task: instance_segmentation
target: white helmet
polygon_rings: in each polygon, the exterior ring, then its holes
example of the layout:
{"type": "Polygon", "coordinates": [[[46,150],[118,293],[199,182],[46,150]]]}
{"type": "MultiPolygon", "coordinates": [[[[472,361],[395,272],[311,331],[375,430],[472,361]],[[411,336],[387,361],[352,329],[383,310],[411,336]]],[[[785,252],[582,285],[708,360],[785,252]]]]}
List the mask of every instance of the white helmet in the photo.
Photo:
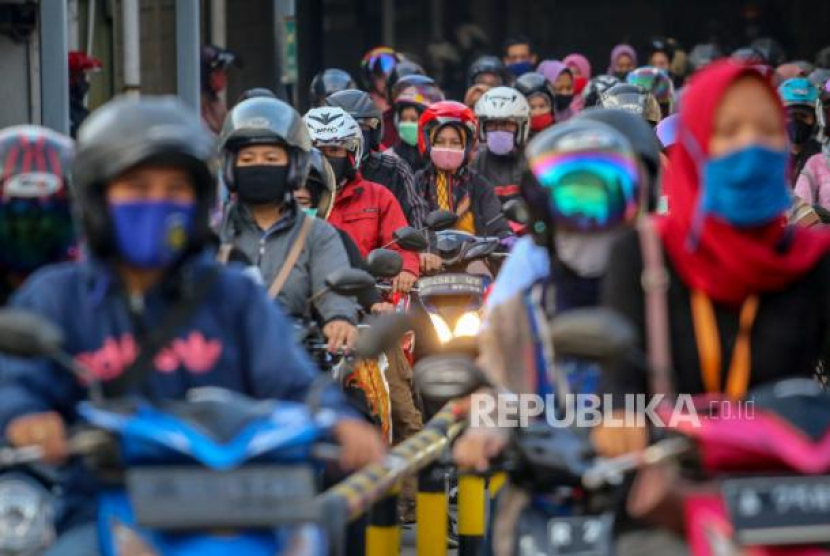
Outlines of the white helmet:
{"type": "Polygon", "coordinates": [[[515,89],[510,87],[494,87],[485,92],[475,105],[475,113],[480,122],[479,133],[481,141],[486,141],[486,124],[488,120],[510,121],[515,122],[518,126],[516,137],[516,144],[520,147],[526,143],[529,133],[530,108],[525,96],[515,89]]]}
{"type": "Polygon", "coordinates": [[[358,169],[362,158],[364,147],[364,139],[360,126],[351,115],[339,107],[324,106],[312,109],[304,116],[304,120],[310,134],[313,146],[318,148],[327,146],[342,147],[354,155],[354,168],[358,169]]]}

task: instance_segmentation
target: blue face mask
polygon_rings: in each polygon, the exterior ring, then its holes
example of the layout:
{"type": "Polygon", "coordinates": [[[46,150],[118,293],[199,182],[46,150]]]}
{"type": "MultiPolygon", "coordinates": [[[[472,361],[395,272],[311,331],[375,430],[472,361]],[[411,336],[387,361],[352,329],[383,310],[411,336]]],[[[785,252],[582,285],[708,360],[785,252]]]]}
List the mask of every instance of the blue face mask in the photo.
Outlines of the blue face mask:
{"type": "Polygon", "coordinates": [[[114,227],[116,244],[119,255],[125,262],[138,268],[151,269],[162,269],[173,263],[186,247],[191,236],[195,217],[195,203],[185,203],[166,201],[135,201],[110,204],[110,214],[114,227]]]}
{"type": "Polygon", "coordinates": [[[507,67],[517,78],[527,73],[531,72],[534,68],[533,64],[529,61],[524,61],[508,64],[507,67]]]}
{"type": "Polygon", "coordinates": [[[316,217],[318,212],[317,208],[308,207],[302,209],[304,213],[308,216],[312,217],[316,217]]]}
{"type": "Polygon", "coordinates": [[[791,197],[786,178],[786,173],[788,156],[786,150],[773,150],[756,144],[720,157],[709,160],[704,166],[703,175],[703,187],[700,209],[705,213],[711,213],[737,227],[752,227],[769,223],[786,211],[791,205],[791,197]]]}

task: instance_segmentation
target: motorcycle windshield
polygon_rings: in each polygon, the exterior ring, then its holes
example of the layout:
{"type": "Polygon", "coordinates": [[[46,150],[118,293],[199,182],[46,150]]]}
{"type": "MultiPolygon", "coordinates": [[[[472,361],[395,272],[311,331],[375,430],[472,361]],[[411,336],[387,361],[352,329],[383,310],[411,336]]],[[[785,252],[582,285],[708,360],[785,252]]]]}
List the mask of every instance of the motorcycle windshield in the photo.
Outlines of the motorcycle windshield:
{"type": "Polygon", "coordinates": [[[303,404],[288,402],[256,402],[249,399],[247,407],[239,403],[215,400],[168,402],[153,406],[145,402],[136,403],[130,410],[95,406],[86,402],[79,409],[79,414],[91,425],[118,435],[122,458],[127,465],[177,461],[195,461],[206,467],[219,470],[232,468],[251,460],[289,461],[307,459],[312,444],[321,437],[323,430],[303,404]]]}

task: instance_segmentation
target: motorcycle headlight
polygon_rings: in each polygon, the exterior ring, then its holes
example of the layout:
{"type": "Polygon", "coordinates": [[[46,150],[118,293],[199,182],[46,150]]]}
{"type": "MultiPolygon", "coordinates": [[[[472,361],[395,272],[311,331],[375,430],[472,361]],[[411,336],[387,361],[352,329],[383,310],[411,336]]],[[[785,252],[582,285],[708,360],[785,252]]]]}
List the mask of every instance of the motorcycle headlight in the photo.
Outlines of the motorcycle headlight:
{"type": "Polygon", "coordinates": [[[429,316],[439,341],[443,344],[452,340],[453,334],[448,325],[441,316],[430,312],[429,316]]]}
{"type": "Polygon", "coordinates": [[[116,556],[160,556],[157,551],[153,548],[142,538],[138,532],[117,520],[113,520],[111,527],[111,533],[116,556]]]}
{"type": "Polygon", "coordinates": [[[35,553],[52,542],[55,536],[52,499],[48,492],[38,483],[22,477],[5,477],[0,480],[0,554],[35,553]]]}
{"type": "Polygon", "coordinates": [[[457,322],[454,331],[454,337],[475,337],[478,333],[481,325],[481,321],[478,312],[472,311],[463,314],[457,322]]]}

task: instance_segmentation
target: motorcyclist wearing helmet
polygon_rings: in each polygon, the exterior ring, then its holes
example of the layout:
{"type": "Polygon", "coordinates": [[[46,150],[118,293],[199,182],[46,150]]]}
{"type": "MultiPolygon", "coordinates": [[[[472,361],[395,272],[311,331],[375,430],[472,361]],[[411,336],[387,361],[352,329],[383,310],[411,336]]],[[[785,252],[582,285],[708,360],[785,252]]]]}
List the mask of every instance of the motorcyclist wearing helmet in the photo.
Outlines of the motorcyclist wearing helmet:
{"type": "Polygon", "coordinates": [[[327,97],[337,92],[345,90],[356,89],[357,85],[349,73],[344,70],[336,68],[328,68],[315,75],[310,84],[310,103],[311,107],[317,107],[325,105],[325,101],[327,97]]]}
{"type": "Polygon", "coordinates": [[[801,77],[788,80],[781,84],[778,90],[784,104],[787,116],[787,130],[789,134],[791,174],[790,172],[791,185],[795,184],[808,159],[821,152],[821,145],[815,138],[818,127],[817,123],[816,106],[819,101],[818,89],[806,78],[801,77]]]}
{"type": "Polygon", "coordinates": [[[509,200],[519,196],[519,183],[526,166],[523,150],[529,136],[530,107],[524,96],[518,91],[510,87],[496,87],[486,92],[478,102],[475,109],[475,114],[479,122],[479,139],[482,143],[470,167],[493,185],[496,195],[503,204],[509,200]]]}
{"type": "Polygon", "coordinates": [[[393,108],[393,123],[397,128],[400,141],[391,148],[392,152],[409,164],[414,174],[424,168],[427,162],[418,151],[418,121],[424,110],[434,103],[444,100],[444,95],[437,86],[428,84],[422,85],[413,84],[403,89],[394,99],[393,108]]]}
{"type": "MultiPolygon", "coordinates": [[[[364,258],[372,250],[393,242],[393,232],[408,225],[399,203],[392,193],[383,186],[365,179],[360,172],[364,143],[364,136],[357,122],[342,108],[326,106],[310,110],[303,118],[309,131],[313,145],[323,153],[332,167],[337,183],[338,191],[329,220],[331,224],[349,234],[359,248],[364,258]]],[[[404,260],[403,270],[393,281],[393,290],[407,292],[411,289],[419,274],[419,255],[404,251],[394,244],[392,248],[400,252],[404,260]]]]}
{"type": "Polygon", "coordinates": [[[364,89],[368,91],[382,112],[389,108],[389,102],[387,92],[387,84],[391,73],[401,60],[401,56],[392,48],[380,46],[372,49],[364,55],[361,65],[361,77],[364,89]]]}
{"type": "Polygon", "coordinates": [[[537,72],[545,76],[551,85],[555,93],[554,106],[554,114],[556,122],[560,123],[565,121],[574,115],[575,111],[572,106],[574,95],[574,76],[572,70],[563,63],[557,60],[546,60],[541,63],[537,69],[537,72]]]}
{"type": "MultiPolygon", "coordinates": [[[[642,211],[654,212],[662,209],[666,203],[660,187],[661,163],[661,147],[652,128],[639,116],[619,109],[607,109],[595,107],[584,111],[578,115],[576,119],[594,121],[609,125],[624,136],[633,147],[638,158],[640,181],[640,198],[637,202],[642,211]]],[[[487,307],[495,307],[535,281],[549,276],[550,268],[548,253],[544,247],[537,244],[532,237],[523,237],[515,244],[508,259],[502,266],[499,274],[486,302],[487,307]]]]}
{"type": "Polygon", "coordinates": [[[660,106],[661,114],[661,120],[674,112],[674,108],[675,92],[674,85],[670,76],[667,71],[654,67],[642,67],[634,70],[627,75],[627,83],[639,86],[652,94],[660,106]]]}
{"type": "Polygon", "coordinates": [[[219,133],[223,124],[227,109],[221,94],[227,87],[227,71],[231,65],[240,65],[238,58],[233,52],[214,45],[206,45],[202,47],[200,72],[201,78],[201,104],[202,118],[206,126],[215,134],[219,133]]]}
{"type": "Polygon", "coordinates": [[[827,123],[828,107],[830,107],[830,75],[827,80],[819,89],[819,99],[816,104],[815,112],[819,131],[818,135],[821,141],[822,148],[820,153],[815,154],[808,159],[798,177],[795,188],[795,194],[812,206],[818,206],[825,211],[830,211],[830,139],[828,139],[827,123]]]}
{"type": "Polygon", "coordinates": [[[73,218],[69,181],[69,172],[74,152],[74,143],[70,138],[43,127],[26,125],[9,127],[0,131],[0,161],[4,170],[0,180],[0,285],[0,305],[6,304],[8,297],[35,271],[44,265],[76,259],[78,252],[78,240],[73,218]]]}
{"type": "Polygon", "coordinates": [[[507,69],[499,58],[495,56],[481,56],[474,61],[469,67],[467,75],[467,87],[479,84],[483,84],[489,87],[496,87],[508,85],[508,80],[507,69]]]}
{"type": "Polygon", "coordinates": [[[304,184],[307,176],[311,146],[310,139],[299,115],[291,106],[277,99],[253,98],[238,104],[229,112],[219,142],[224,183],[236,197],[226,211],[221,228],[222,243],[241,250],[259,267],[270,296],[278,301],[289,315],[298,320],[312,319],[318,321],[331,351],[352,346],[357,339],[357,310],[351,299],[331,292],[316,297],[312,308],[307,301],[316,293],[324,289],[326,277],[340,267],[347,266],[348,257],[336,231],[323,220],[310,218],[299,209],[293,199],[293,192],[304,184]],[[287,275],[284,266],[297,241],[302,243],[300,253],[287,275]]]}
{"type": "Polygon", "coordinates": [[[649,66],[662,70],[668,74],[671,66],[675,51],[674,46],[665,39],[661,38],[654,38],[649,42],[647,51],[648,55],[647,62],[649,66]]]}
{"type": "Polygon", "coordinates": [[[591,79],[586,86],[582,93],[584,108],[596,107],[600,105],[601,97],[607,90],[620,83],[620,80],[613,76],[607,75],[600,75],[591,79]]]}
{"type": "Polygon", "coordinates": [[[405,161],[393,155],[380,152],[383,131],[382,114],[367,92],[356,90],[347,90],[333,94],[324,101],[327,106],[340,107],[355,119],[363,132],[364,146],[363,157],[360,163],[361,173],[366,180],[383,185],[391,192],[398,201],[410,225],[416,228],[421,228],[427,212],[426,202],[418,193],[415,187],[413,172],[405,161]]]}
{"type": "MultiPolygon", "coordinates": [[[[549,257],[549,278],[537,281],[489,311],[479,337],[479,365],[496,387],[514,394],[552,395],[557,396],[595,394],[599,386],[599,369],[596,364],[580,360],[560,361],[554,366],[549,358],[555,352],[549,338],[549,321],[565,311],[598,305],[600,282],[607,269],[612,244],[638,218],[641,177],[634,149],[624,136],[604,123],[575,119],[539,133],[528,146],[529,173],[523,183],[523,196],[533,215],[531,228],[537,241],[545,247],[549,257]]],[[[489,467],[489,461],[504,448],[510,429],[474,424],[455,445],[453,452],[457,465],[484,471],[489,467]]],[[[514,554],[516,517],[529,503],[526,493],[507,486],[501,495],[498,517],[493,534],[495,556],[514,554]]]]}
{"type": "Polygon", "coordinates": [[[527,100],[530,109],[529,132],[529,138],[533,137],[556,122],[553,111],[555,104],[556,95],[551,85],[543,75],[535,72],[529,72],[517,79],[515,86],[518,91],[524,95],[527,100]]]}
{"type": "Polygon", "coordinates": [[[382,145],[385,150],[401,141],[394,123],[394,103],[396,98],[405,90],[412,86],[428,88],[432,87],[440,92],[434,81],[427,76],[421,66],[408,60],[403,60],[391,71],[387,84],[386,92],[388,108],[383,110],[383,124],[382,145]]]}
{"type": "Polygon", "coordinates": [[[615,108],[627,111],[641,116],[653,127],[657,125],[662,118],[662,114],[660,106],[653,94],[637,85],[625,84],[619,84],[607,90],[602,96],[600,100],[600,106],[604,108],[615,108]]]}
{"type": "MultiPolygon", "coordinates": [[[[61,329],[65,338],[64,351],[87,367],[107,397],[146,395],[155,400],[183,399],[190,388],[215,385],[257,398],[304,401],[319,373],[292,339],[290,322],[257,285],[238,269],[217,265],[206,247],[212,234],[208,221],[215,194],[215,179],[210,164],[214,153],[212,136],[202,126],[198,114],[173,98],[146,98],[138,99],[117,98],[94,112],[80,128],[71,179],[90,257],[84,261],[46,267],[37,273],[12,297],[12,306],[40,314],[61,329]],[[193,304],[189,318],[164,341],[154,362],[134,372],[127,368],[147,345],[149,333],[169,327],[170,316],[186,309],[181,303],[193,304]]],[[[67,456],[66,428],[77,421],[76,404],[88,397],[87,389],[74,375],[45,358],[25,359],[2,357],[0,425],[11,445],[41,447],[48,462],[63,463],[67,456]]],[[[82,462],[75,459],[60,470],[62,494],[59,502],[58,523],[62,535],[48,554],[95,554],[97,545],[94,495],[99,487],[82,462]]],[[[375,431],[351,412],[337,386],[330,385],[319,400],[342,416],[333,431],[344,450],[340,461],[350,469],[381,458],[383,447],[375,431]]]]}
{"type": "Polygon", "coordinates": [[[723,56],[723,52],[718,45],[710,43],[702,43],[694,46],[689,55],[689,63],[693,72],[702,69],[723,56]]]}
{"type": "Polygon", "coordinates": [[[455,228],[480,236],[510,236],[511,232],[506,220],[501,214],[501,205],[490,182],[468,166],[478,135],[478,122],[472,110],[460,103],[453,101],[443,101],[434,104],[424,111],[419,121],[419,149],[423,157],[429,157],[430,161],[426,168],[416,175],[416,182],[422,195],[428,200],[430,210],[444,209],[455,212],[459,218],[455,228]]]}

